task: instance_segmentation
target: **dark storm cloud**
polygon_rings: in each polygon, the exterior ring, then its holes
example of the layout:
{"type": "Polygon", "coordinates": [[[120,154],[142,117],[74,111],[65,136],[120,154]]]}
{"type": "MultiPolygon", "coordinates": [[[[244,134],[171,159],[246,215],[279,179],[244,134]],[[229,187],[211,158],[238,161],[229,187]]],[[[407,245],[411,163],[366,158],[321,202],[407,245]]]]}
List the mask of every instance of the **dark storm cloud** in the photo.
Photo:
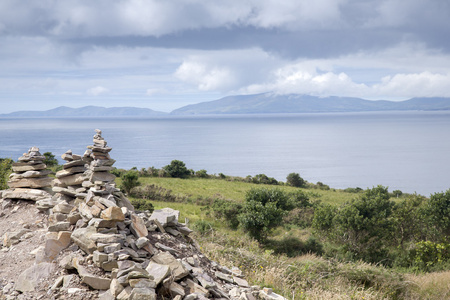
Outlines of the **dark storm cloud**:
{"type": "Polygon", "coordinates": [[[450,39],[442,37],[449,36],[450,1],[442,0],[431,1],[413,0],[381,1],[318,1],[316,7],[294,4],[309,1],[286,1],[290,6],[276,10],[273,1],[251,1],[243,3],[237,1],[200,2],[192,1],[188,2],[178,1],[169,2],[151,1],[97,1],[93,2],[79,1],[48,1],[6,1],[1,13],[0,32],[7,35],[47,36],[61,42],[102,46],[146,46],[157,47],[214,50],[259,47],[267,51],[291,58],[302,57],[324,58],[362,51],[374,51],[406,41],[424,44],[428,47],[448,52],[450,48],[450,39]],[[8,11],[14,11],[15,15],[11,15],[8,11]]]}

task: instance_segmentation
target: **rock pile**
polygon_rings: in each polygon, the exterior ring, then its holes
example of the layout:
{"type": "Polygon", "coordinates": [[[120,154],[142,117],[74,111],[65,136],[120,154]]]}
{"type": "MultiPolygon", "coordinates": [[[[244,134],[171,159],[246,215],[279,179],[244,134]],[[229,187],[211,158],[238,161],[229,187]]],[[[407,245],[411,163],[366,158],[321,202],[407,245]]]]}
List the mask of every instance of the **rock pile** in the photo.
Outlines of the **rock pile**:
{"type": "MultiPolygon", "coordinates": [[[[89,147],[83,156],[76,155],[69,151],[63,154],[62,158],[66,161],[62,170],[57,173],[53,188],[54,198],[40,201],[38,205],[39,209],[48,213],[48,231],[46,235],[45,244],[34,251],[36,255],[35,264],[21,274],[14,287],[16,292],[26,293],[34,290],[39,280],[35,275],[46,276],[61,267],[60,276],[52,283],[47,293],[47,298],[56,299],[65,294],[76,294],[84,289],[72,287],[74,282],[78,282],[90,295],[97,290],[96,298],[105,300],[124,299],[246,299],[285,299],[268,289],[261,290],[257,286],[250,287],[238,268],[229,269],[207,259],[201,252],[198,245],[189,235],[193,232],[187,226],[179,221],[179,211],[168,208],[153,211],[135,212],[130,202],[114,185],[114,176],[110,172],[114,163],[108,154],[111,150],[101,135],[101,130],[96,130],[94,145],[89,147]]],[[[87,298],[86,294],[80,298],[87,298]]]]}
{"type": "Polygon", "coordinates": [[[51,186],[52,178],[48,176],[52,172],[46,169],[47,167],[44,162],[45,156],[42,155],[37,147],[32,147],[22,156],[18,158],[18,162],[12,164],[13,173],[10,175],[10,179],[7,183],[10,189],[3,191],[2,196],[5,199],[20,199],[36,201],[51,198],[51,194],[46,189],[51,186]]]}

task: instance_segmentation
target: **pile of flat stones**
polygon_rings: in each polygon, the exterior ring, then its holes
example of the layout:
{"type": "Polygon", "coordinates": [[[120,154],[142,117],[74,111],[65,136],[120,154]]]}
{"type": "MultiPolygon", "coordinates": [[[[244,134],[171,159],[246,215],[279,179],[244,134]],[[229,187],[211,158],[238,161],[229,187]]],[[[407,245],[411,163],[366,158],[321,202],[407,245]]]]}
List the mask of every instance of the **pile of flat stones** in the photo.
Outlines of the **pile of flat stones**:
{"type": "Polygon", "coordinates": [[[74,274],[78,274],[78,281],[88,286],[92,292],[98,289],[98,298],[103,300],[148,299],[285,299],[269,289],[261,289],[256,286],[251,287],[243,277],[242,272],[236,267],[229,269],[209,260],[202,254],[198,245],[189,235],[193,232],[183,223],[179,222],[179,211],[168,208],[152,211],[136,212],[130,202],[120,190],[115,187],[114,176],[110,172],[115,161],[110,158],[109,153],[111,149],[101,135],[101,130],[95,130],[94,143],[82,156],[73,154],[70,150],[61,156],[66,162],[63,166],[63,170],[56,173],[56,178],[53,182],[53,196],[37,202],[37,208],[48,214],[48,228],[45,244],[34,251],[36,258],[35,264],[21,274],[15,288],[20,292],[32,292],[38,282],[31,282],[30,278],[36,278],[35,274],[54,272],[57,263],[66,273],[59,276],[48,291],[47,296],[53,299],[64,293],[75,294],[81,289],[70,287],[74,274]]]}
{"type": "Polygon", "coordinates": [[[45,156],[42,155],[37,147],[33,147],[28,150],[29,151],[18,158],[18,162],[14,162],[12,165],[12,169],[13,173],[11,174],[8,183],[9,189],[2,192],[2,196],[4,199],[27,200],[36,201],[51,198],[49,187],[51,186],[53,178],[49,177],[51,173],[44,162],[45,156]]]}

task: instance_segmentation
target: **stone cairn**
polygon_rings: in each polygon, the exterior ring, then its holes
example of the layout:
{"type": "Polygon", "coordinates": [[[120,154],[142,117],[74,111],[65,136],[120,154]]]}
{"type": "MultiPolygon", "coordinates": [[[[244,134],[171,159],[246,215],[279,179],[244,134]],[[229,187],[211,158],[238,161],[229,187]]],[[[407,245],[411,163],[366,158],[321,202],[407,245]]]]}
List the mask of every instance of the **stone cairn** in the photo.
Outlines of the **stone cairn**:
{"type": "Polygon", "coordinates": [[[51,171],[46,169],[47,167],[44,162],[45,156],[41,155],[38,147],[33,147],[28,150],[29,151],[18,158],[18,162],[13,163],[12,166],[13,173],[11,174],[8,183],[9,189],[3,192],[2,198],[7,199],[18,199],[35,201],[52,198],[49,190],[48,190],[51,185],[53,178],[47,176],[52,173],[51,171]]]}
{"type": "Polygon", "coordinates": [[[133,206],[120,190],[115,187],[113,174],[109,173],[114,162],[109,155],[110,149],[101,135],[101,130],[96,130],[94,145],[90,146],[83,156],[75,155],[69,151],[63,154],[62,158],[67,161],[62,170],[57,173],[53,188],[54,196],[50,199],[42,200],[38,205],[39,209],[49,214],[49,224],[45,245],[35,250],[36,258],[35,265],[24,271],[19,277],[15,290],[22,292],[32,291],[34,287],[28,278],[42,269],[53,270],[56,263],[68,272],[58,277],[49,290],[47,295],[52,298],[65,291],[75,293],[77,289],[70,289],[70,282],[75,270],[82,282],[94,290],[99,290],[98,298],[103,300],[148,299],[184,299],[188,300],[201,299],[285,299],[266,288],[262,289],[256,286],[250,287],[238,268],[229,269],[209,260],[200,252],[200,248],[194,240],[190,238],[191,230],[184,224],[179,222],[179,211],[168,208],[147,212],[135,212],[133,206]]]}

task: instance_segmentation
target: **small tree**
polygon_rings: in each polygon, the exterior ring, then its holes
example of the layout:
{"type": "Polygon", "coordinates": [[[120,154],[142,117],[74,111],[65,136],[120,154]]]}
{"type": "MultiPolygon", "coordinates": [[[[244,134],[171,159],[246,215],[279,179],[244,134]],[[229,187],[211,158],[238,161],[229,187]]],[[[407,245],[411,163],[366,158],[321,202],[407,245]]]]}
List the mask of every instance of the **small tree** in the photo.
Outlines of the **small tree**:
{"type": "Polygon", "coordinates": [[[170,164],[170,165],[165,166],[164,169],[171,177],[178,178],[184,178],[188,177],[191,173],[186,167],[184,162],[183,162],[179,160],[172,160],[170,164]]]}
{"type": "Polygon", "coordinates": [[[55,157],[51,152],[46,152],[42,155],[46,158],[42,161],[48,166],[46,167],[50,167],[57,166],[59,164],[57,159],[55,157]]]}
{"type": "Polygon", "coordinates": [[[430,199],[427,204],[426,211],[431,226],[434,227],[441,236],[441,239],[444,239],[450,235],[450,189],[445,192],[437,193],[431,195],[430,199]]]}
{"type": "Polygon", "coordinates": [[[295,187],[301,187],[305,186],[306,182],[303,178],[302,179],[298,173],[289,173],[286,179],[288,184],[295,187]]]}
{"type": "Polygon", "coordinates": [[[140,185],[139,180],[139,175],[137,171],[133,170],[132,170],[125,173],[121,176],[122,181],[121,188],[128,194],[130,193],[131,189],[139,185],[140,185]]]}

